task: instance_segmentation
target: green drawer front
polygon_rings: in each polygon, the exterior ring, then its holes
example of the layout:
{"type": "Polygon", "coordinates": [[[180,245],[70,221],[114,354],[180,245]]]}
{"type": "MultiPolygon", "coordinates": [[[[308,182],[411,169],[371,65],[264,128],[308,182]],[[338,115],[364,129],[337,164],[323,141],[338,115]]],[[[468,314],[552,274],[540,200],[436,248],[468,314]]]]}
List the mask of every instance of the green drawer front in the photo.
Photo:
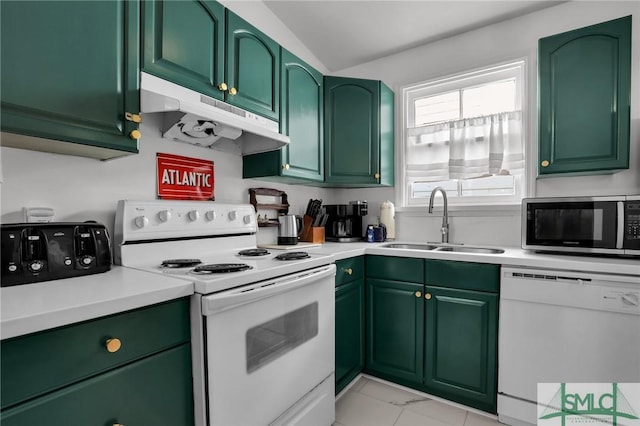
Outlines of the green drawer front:
{"type": "Polygon", "coordinates": [[[499,288],[500,269],[500,265],[454,261],[430,260],[426,260],[425,267],[426,285],[481,291],[497,293],[499,288]]]}
{"type": "Polygon", "coordinates": [[[364,278],[364,257],[362,256],[352,258],[336,261],[336,276],[335,281],[337,287],[343,284],[355,280],[364,278]]]}
{"type": "Polygon", "coordinates": [[[3,341],[0,345],[1,357],[1,401],[2,409],[27,399],[83,379],[95,374],[142,357],[186,342],[190,341],[189,310],[189,299],[182,299],[176,301],[98,319],[3,341]],[[116,352],[111,353],[106,350],[106,341],[111,338],[118,338],[121,342],[121,348],[116,352]]]}
{"type": "Polygon", "coordinates": [[[366,257],[366,274],[368,278],[374,278],[408,282],[424,283],[424,260],[420,259],[399,257],[379,256],[370,255],[366,257]]]}
{"type": "Polygon", "coordinates": [[[118,424],[129,425],[193,425],[193,396],[191,374],[191,353],[189,343],[174,348],[73,385],[69,387],[25,403],[2,412],[1,419],[2,426],[34,426],[38,425],[65,426],[102,426],[118,424]]]}

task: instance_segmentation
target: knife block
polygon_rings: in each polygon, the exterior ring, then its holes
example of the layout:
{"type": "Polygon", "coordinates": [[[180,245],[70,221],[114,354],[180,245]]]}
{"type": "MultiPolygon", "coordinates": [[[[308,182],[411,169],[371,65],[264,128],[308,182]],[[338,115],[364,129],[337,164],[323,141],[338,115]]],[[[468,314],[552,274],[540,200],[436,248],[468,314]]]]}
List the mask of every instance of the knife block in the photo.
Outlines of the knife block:
{"type": "Polygon", "coordinates": [[[307,215],[303,215],[303,228],[300,236],[300,240],[305,242],[318,243],[325,243],[325,227],[312,227],[313,218],[307,215]]]}

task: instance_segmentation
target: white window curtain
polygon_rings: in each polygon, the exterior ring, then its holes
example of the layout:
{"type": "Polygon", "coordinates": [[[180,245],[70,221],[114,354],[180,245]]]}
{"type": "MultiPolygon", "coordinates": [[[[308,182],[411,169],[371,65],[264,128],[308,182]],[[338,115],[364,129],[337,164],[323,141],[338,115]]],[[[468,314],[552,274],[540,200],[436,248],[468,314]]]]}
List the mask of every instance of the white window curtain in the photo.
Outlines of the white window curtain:
{"type": "Polygon", "coordinates": [[[522,121],[522,111],[514,111],[479,117],[464,119],[407,129],[406,157],[406,173],[410,180],[416,179],[429,181],[455,179],[464,179],[497,174],[512,174],[521,173],[524,168],[522,121]]]}

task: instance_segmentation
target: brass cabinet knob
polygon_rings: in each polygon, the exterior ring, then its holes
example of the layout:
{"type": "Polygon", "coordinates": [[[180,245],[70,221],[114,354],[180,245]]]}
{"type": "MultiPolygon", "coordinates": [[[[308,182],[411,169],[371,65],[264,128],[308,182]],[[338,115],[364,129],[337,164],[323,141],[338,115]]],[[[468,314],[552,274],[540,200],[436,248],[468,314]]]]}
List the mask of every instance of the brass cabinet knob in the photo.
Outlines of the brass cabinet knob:
{"type": "Polygon", "coordinates": [[[284,170],[288,170],[290,169],[290,165],[287,163],[282,166],[282,167],[284,170]]]}
{"type": "Polygon", "coordinates": [[[415,293],[415,297],[418,298],[420,298],[422,294],[420,291],[416,291],[415,293]]]}
{"type": "Polygon", "coordinates": [[[227,84],[223,82],[218,85],[218,89],[221,91],[226,91],[228,88],[227,84]]]}
{"type": "Polygon", "coordinates": [[[425,299],[428,300],[429,300],[433,297],[432,296],[430,293],[426,293],[425,295],[425,299]]]}
{"type": "Polygon", "coordinates": [[[380,179],[380,174],[378,173],[377,172],[374,176],[375,179],[380,179]]]}
{"type": "Polygon", "coordinates": [[[232,96],[237,94],[237,92],[236,88],[232,87],[229,90],[229,94],[232,95],[232,96]]]}
{"type": "Polygon", "coordinates": [[[353,274],[353,272],[352,268],[349,268],[345,270],[346,274],[351,275],[353,274]]]}
{"type": "Polygon", "coordinates": [[[129,112],[125,112],[125,118],[128,122],[129,121],[136,123],[140,123],[142,121],[140,115],[131,113],[129,112]]]}
{"type": "Polygon", "coordinates": [[[141,138],[141,133],[140,131],[136,129],[137,130],[132,130],[129,134],[129,136],[131,139],[138,140],[141,138]]]}
{"type": "Polygon", "coordinates": [[[117,338],[111,338],[107,340],[105,345],[108,352],[113,353],[119,351],[122,345],[121,341],[117,338]]]}
{"type": "Polygon", "coordinates": [[[548,167],[549,165],[550,164],[548,160],[544,160],[541,162],[541,166],[544,167],[548,167]]]}

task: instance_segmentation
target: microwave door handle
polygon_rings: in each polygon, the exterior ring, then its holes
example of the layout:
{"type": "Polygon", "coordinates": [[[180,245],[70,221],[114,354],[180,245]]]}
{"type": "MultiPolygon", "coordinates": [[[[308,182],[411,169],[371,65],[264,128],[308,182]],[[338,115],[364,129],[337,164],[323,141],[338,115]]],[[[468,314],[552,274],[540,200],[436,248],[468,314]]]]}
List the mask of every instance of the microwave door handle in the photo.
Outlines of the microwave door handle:
{"type": "Polygon", "coordinates": [[[330,265],[321,269],[317,269],[310,272],[302,272],[289,277],[266,281],[220,293],[202,297],[202,312],[204,316],[212,315],[243,305],[250,303],[314,283],[327,277],[331,277],[335,276],[335,265],[330,265]]]}
{"type": "Polygon", "coordinates": [[[617,227],[616,248],[618,249],[623,249],[624,231],[624,202],[618,200],[617,205],[617,227]]]}

